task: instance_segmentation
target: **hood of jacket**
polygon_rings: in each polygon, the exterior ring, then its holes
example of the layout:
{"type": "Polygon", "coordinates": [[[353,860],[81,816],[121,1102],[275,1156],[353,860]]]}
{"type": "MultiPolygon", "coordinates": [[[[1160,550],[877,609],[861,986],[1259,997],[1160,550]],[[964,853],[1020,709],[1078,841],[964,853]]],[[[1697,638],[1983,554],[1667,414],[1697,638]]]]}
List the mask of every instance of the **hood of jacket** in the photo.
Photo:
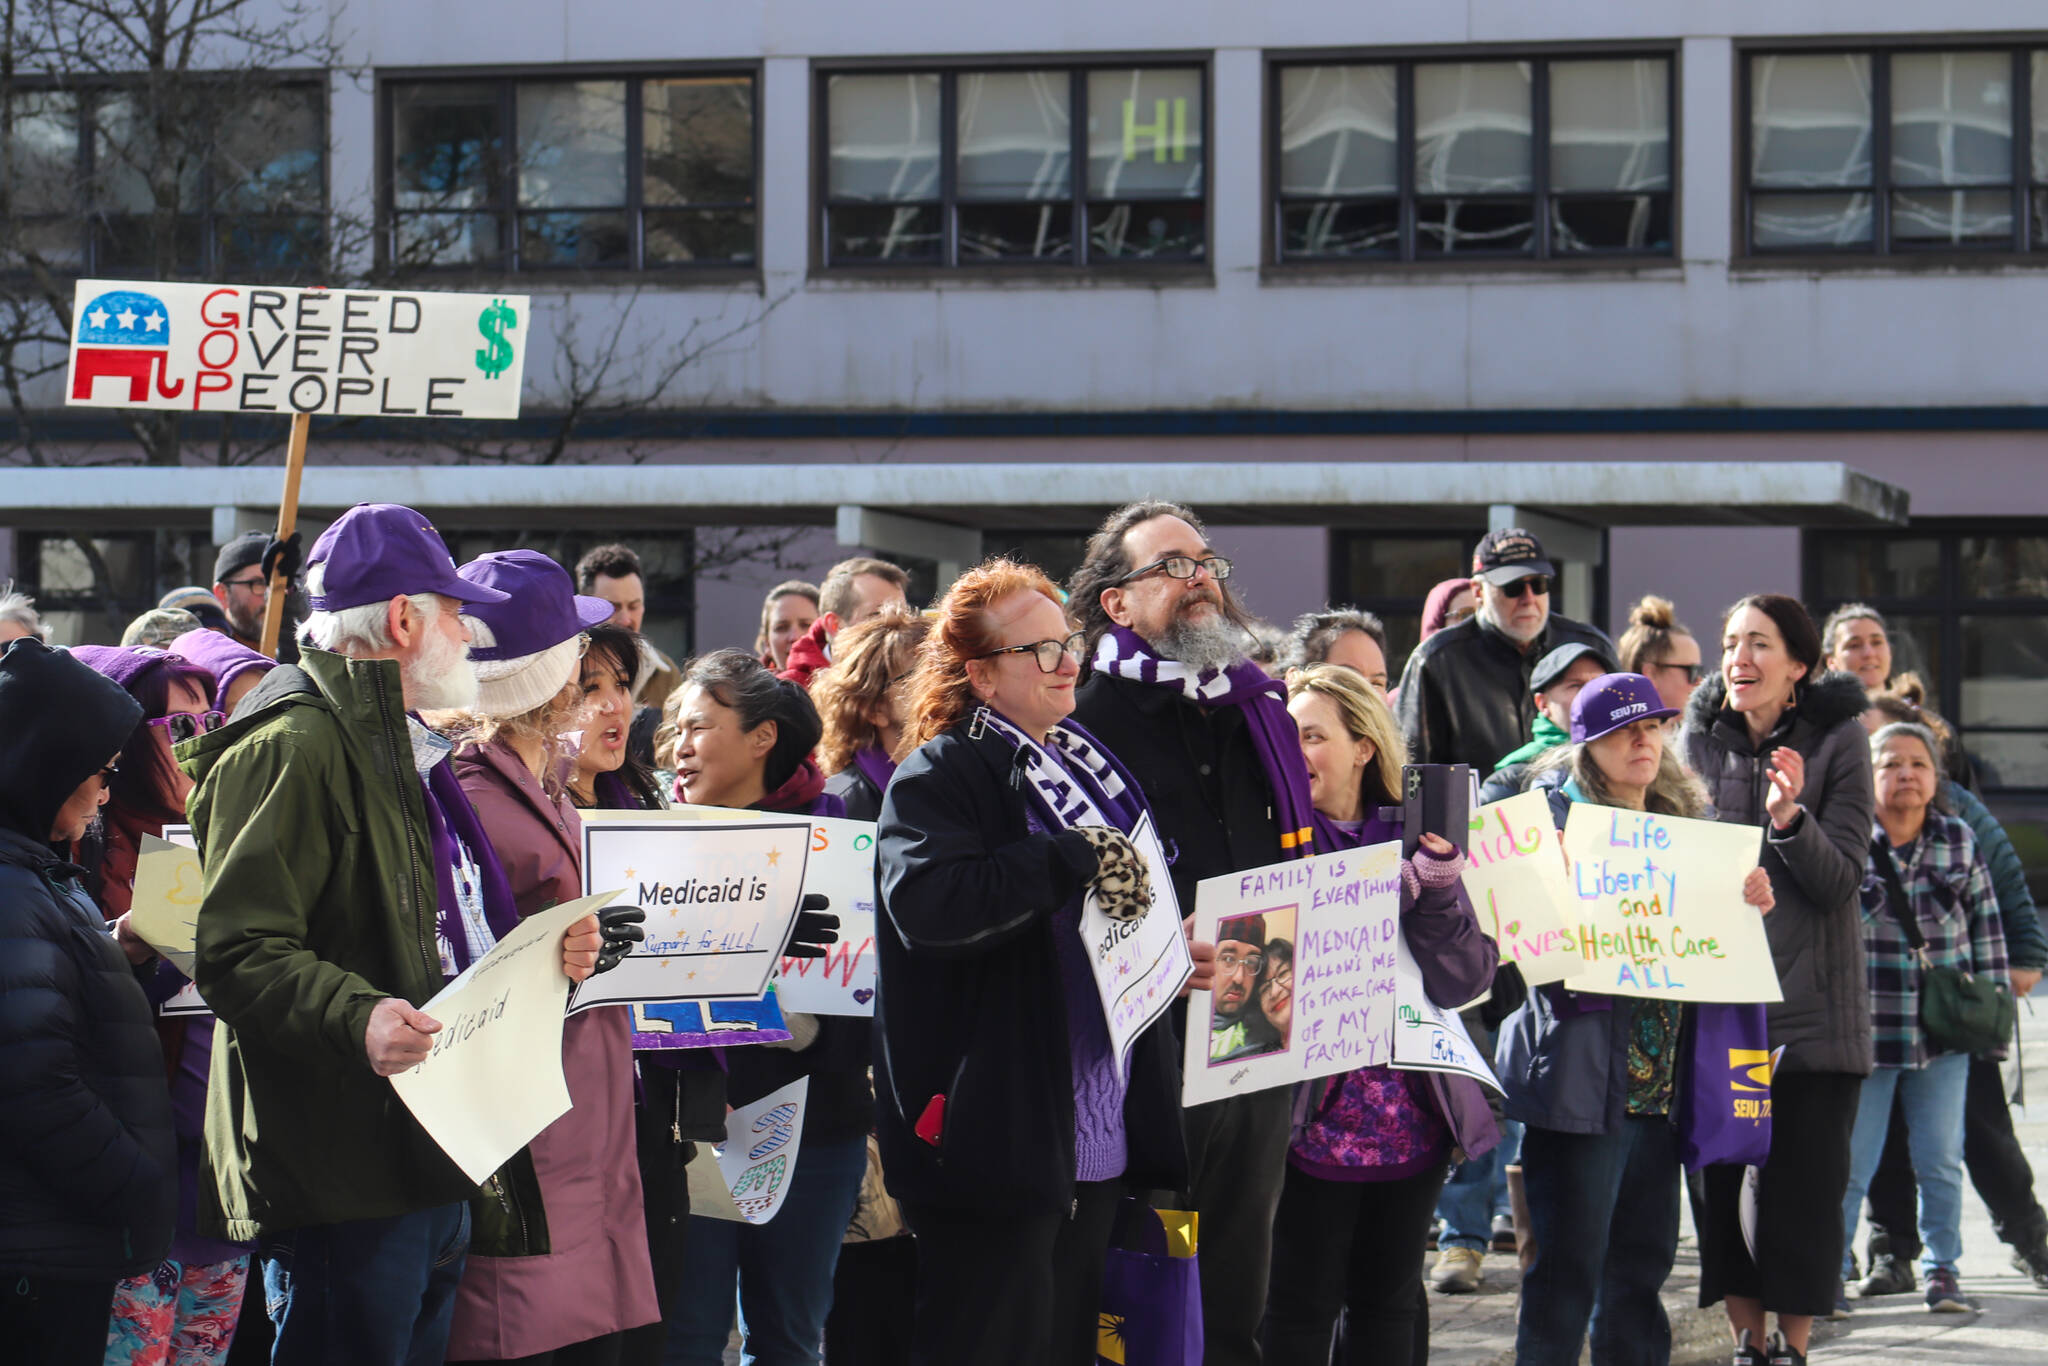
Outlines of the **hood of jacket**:
{"type": "Polygon", "coordinates": [[[70,655],[29,637],[11,643],[0,656],[0,826],[46,846],[59,809],[78,787],[115,757],[142,718],[142,708],[121,686],[70,655]]]}
{"type": "MultiPolygon", "coordinates": [[[[1860,717],[1868,707],[1868,696],[1859,679],[1846,671],[1827,671],[1795,688],[1794,723],[1802,721],[1823,732],[1844,720],[1860,717]]],[[[1746,734],[1746,726],[1726,710],[1726,678],[1717,672],[1703,679],[1686,706],[1685,726],[1704,732],[1712,731],[1717,721],[1728,721],[1746,734]]]]}

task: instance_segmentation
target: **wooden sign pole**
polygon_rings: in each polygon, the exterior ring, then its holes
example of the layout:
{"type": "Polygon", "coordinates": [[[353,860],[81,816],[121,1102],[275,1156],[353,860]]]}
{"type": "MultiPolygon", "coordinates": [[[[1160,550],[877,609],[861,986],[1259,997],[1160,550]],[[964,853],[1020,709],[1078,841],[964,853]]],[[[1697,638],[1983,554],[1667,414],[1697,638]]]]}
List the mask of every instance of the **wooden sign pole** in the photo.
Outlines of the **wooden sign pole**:
{"type": "MultiPolygon", "coordinates": [[[[310,413],[297,412],[293,415],[288,446],[285,479],[275,535],[279,543],[291,536],[295,528],[302,475],[310,425],[310,413]]],[[[273,572],[268,591],[261,643],[261,652],[272,658],[277,658],[290,584],[283,572],[273,572]]]]}

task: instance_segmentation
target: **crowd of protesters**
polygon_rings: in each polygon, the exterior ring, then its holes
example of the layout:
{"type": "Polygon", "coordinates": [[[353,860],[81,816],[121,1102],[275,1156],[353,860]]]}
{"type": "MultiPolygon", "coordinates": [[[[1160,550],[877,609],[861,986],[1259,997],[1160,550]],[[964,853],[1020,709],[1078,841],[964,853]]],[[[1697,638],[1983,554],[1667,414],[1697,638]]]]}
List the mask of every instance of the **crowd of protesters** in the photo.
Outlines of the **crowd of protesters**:
{"type": "MultiPolygon", "coordinates": [[[[1514,1250],[1524,1272],[1513,1354],[1527,1362],[1667,1363],[1672,1339],[1662,1296],[1690,1199],[1705,1305],[1724,1304],[1735,1366],[1800,1366],[1815,1318],[1852,1313],[1851,1299],[1921,1291],[1930,1312],[1970,1311],[1957,1271],[1965,1169],[2019,1266],[2048,1289],[2048,1224],[2008,1113],[1997,1038],[1964,1043],[1925,1008],[1938,970],[2024,996],[2048,968],[2048,942],[2011,841],[1979,799],[1958,738],[1894,661],[1883,616],[1849,603],[1818,626],[1796,599],[1760,592],[1724,614],[1717,666],[1661,597],[1637,603],[1618,642],[1551,609],[1557,568],[1527,531],[1489,532],[1465,576],[1436,585],[1403,667],[1373,613],[1331,606],[1279,631],[1249,617],[1196,511],[1151,500],[1112,513],[1063,587],[1030,564],[990,559],[913,611],[901,567],[865,556],[769,591],[753,645],[674,661],[645,637],[647,573],[628,547],[599,546],[572,568],[517,548],[456,565],[424,516],[393,504],[353,508],[306,549],[253,532],[221,548],[212,585],[175,589],[110,647],[51,648],[27,596],[0,586],[0,1358],[51,1364],[518,1362],[570,1366],[721,1362],[736,1327],[746,1363],[1091,1363],[1107,1263],[1131,1196],[1199,1215],[1200,1361],[1231,1366],[1427,1361],[1430,1294],[1476,1290],[1489,1250],[1514,1250]],[[523,918],[581,895],[581,813],[685,804],[876,822],[875,1017],[789,1015],[786,1043],[636,1052],[626,1007],[578,1012],[562,1035],[571,1106],[479,1188],[432,1140],[384,1080],[425,1059],[443,1026],[420,1008],[523,918]],[[1561,830],[1576,803],[1757,828],[1742,895],[1762,920],[1784,999],[1763,1012],[1775,1064],[1768,1158],[1685,1177],[1673,1118],[1696,1007],[1522,984],[1463,891],[1464,830],[1404,831],[1397,817],[1408,764],[1467,764],[1486,801],[1539,791],[1561,830]],[[1404,839],[1399,920],[1430,1000],[1466,1014],[1502,1085],[1383,1066],[1182,1108],[1183,1008],[1114,1049],[1078,931],[1084,900],[1132,921],[1153,901],[1135,835],[1149,818],[1184,910],[1205,878],[1404,839]],[[726,1115],[802,1077],[809,1085],[798,1157],[777,1217],[759,1226],[693,1215],[687,1170],[697,1146],[723,1142],[726,1115]],[[189,824],[205,868],[191,980],[129,926],[145,841],[189,824]],[[273,574],[303,590],[293,664],[259,652],[273,574]],[[157,1014],[190,985],[213,1013],[157,1014]]],[[[1255,917],[1189,950],[1216,1011],[1211,1057],[1251,1056],[1289,1029],[1294,945],[1255,917]]],[[[611,969],[642,938],[643,909],[616,905],[571,926],[560,953],[572,981],[611,969]]],[[[817,957],[835,940],[834,907],[806,896],[784,953],[817,957]]]]}

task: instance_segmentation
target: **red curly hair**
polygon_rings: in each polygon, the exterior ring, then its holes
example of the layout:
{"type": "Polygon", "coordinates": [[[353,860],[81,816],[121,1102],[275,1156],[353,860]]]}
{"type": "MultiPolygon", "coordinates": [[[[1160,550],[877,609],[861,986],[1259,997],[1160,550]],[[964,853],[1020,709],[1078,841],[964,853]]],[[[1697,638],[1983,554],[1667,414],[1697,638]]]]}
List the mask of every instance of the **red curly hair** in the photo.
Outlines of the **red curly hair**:
{"type": "Polygon", "coordinates": [[[934,622],[920,649],[916,672],[909,682],[911,718],[901,747],[904,755],[960,724],[978,704],[968,677],[966,662],[1000,647],[1000,637],[990,628],[990,610],[1006,599],[1023,593],[1039,593],[1066,611],[1057,588],[1039,568],[996,557],[959,576],[933,611],[934,622]]]}

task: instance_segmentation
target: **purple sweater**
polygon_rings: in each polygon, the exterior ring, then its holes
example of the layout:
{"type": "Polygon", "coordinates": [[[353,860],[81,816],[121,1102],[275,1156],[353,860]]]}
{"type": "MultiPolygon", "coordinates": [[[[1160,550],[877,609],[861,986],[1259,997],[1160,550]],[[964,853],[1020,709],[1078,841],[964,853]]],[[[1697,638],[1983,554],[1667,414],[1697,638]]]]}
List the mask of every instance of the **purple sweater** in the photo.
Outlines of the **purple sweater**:
{"type": "MultiPolygon", "coordinates": [[[[1077,897],[1055,915],[1053,928],[1069,1042],[1074,1099],[1076,1180],[1087,1182],[1106,1181],[1122,1175],[1127,1167],[1126,1129],[1123,1111],[1127,1079],[1112,1052],[1107,1023],[1079,928],[1082,902],[1077,897]]],[[[1026,808],[1031,831],[1042,834],[1045,829],[1034,809],[1026,808]]]]}

